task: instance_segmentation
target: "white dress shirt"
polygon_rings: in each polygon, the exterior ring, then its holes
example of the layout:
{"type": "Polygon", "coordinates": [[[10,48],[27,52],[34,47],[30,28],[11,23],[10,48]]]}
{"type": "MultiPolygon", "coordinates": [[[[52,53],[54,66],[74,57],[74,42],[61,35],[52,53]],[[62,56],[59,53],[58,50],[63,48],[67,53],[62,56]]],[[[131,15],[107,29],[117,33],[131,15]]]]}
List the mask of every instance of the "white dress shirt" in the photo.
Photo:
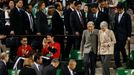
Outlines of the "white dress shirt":
{"type": "Polygon", "coordinates": [[[68,65],[68,68],[71,75],[74,75],[73,72],[69,67],[68,65]]]}
{"type": "Polygon", "coordinates": [[[120,15],[119,13],[118,19],[118,23],[120,23],[120,21],[124,13],[124,10],[120,15]]]}

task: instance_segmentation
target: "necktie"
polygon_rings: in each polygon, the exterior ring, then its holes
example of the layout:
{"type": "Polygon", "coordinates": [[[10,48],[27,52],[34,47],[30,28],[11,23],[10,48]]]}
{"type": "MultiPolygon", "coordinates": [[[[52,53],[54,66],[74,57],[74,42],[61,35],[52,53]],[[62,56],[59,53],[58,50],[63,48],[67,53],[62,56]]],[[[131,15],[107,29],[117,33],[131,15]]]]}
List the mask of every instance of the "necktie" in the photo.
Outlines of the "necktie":
{"type": "Polygon", "coordinates": [[[83,24],[84,25],[81,12],[79,10],[80,21],[83,27],[84,29],[84,27],[83,24]]]}
{"type": "Polygon", "coordinates": [[[29,14],[30,19],[29,17],[30,24],[30,28],[33,32],[33,19],[31,14],[29,14]]]}

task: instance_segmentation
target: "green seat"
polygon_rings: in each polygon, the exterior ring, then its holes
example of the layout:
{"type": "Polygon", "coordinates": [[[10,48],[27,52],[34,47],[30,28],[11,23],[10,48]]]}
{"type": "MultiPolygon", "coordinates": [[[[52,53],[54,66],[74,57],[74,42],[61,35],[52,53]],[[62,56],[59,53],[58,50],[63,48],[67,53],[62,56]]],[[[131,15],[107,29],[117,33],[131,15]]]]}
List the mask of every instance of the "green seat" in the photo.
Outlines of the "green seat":
{"type": "Polygon", "coordinates": [[[71,50],[70,55],[69,53],[69,58],[72,59],[78,60],[82,60],[81,53],[79,50],[71,50]]]}
{"type": "Polygon", "coordinates": [[[9,71],[8,69],[8,75],[19,75],[20,70],[14,70],[10,69],[9,71]]]}
{"type": "Polygon", "coordinates": [[[123,67],[119,67],[121,68],[117,68],[116,73],[116,75],[127,75],[125,72],[125,68],[123,67]]]}
{"type": "Polygon", "coordinates": [[[132,51],[131,51],[130,55],[130,59],[134,61],[134,50],[132,51]]]}

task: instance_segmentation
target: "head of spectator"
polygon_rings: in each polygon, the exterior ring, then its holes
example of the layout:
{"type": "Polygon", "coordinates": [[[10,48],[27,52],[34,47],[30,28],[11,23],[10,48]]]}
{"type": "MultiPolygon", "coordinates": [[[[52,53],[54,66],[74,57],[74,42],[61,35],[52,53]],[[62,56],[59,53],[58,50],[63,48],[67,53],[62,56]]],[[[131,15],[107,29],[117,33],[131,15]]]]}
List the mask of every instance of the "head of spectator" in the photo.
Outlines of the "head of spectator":
{"type": "Polygon", "coordinates": [[[46,14],[50,15],[54,15],[53,14],[55,10],[55,7],[52,5],[50,6],[48,6],[48,13],[46,14]]]}
{"type": "Polygon", "coordinates": [[[62,2],[56,2],[55,5],[54,5],[56,10],[61,11],[62,11],[62,7],[63,7],[61,3],[62,2]]]}
{"type": "Polygon", "coordinates": [[[116,6],[117,9],[117,11],[120,15],[123,11],[124,13],[124,7],[123,3],[118,3],[117,8],[116,6]]]}
{"type": "Polygon", "coordinates": [[[5,52],[4,52],[0,54],[0,59],[6,64],[7,63],[9,59],[9,55],[5,52]]]}
{"type": "Polygon", "coordinates": [[[91,33],[93,31],[95,26],[94,27],[94,22],[93,21],[89,21],[87,24],[87,28],[91,33]]]}
{"type": "Polygon", "coordinates": [[[68,64],[68,68],[72,70],[74,70],[76,67],[77,63],[74,59],[70,59],[68,64]]]}
{"type": "Polygon", "coordinates": [[[88,4],[85,4],[83,8],[84,12],[89,12],[89,9],[88,4]]]}
{"type": "Polygon", "coordinates": [[[23,6],[23,0],[16,0],[14,1],[16,5],[14,5],[18,8],[22,8],[23,6]]]}
{"type": "Polygon", "coordinates": [[[39,1],[38,6],[38,10],[42,10],[45,9],[46,6],[44,1],[39,1]]]}
{"type": "Polygon", "coordinates": [[[27,37],[21,37],[21,44],[25,46],[26,46],[28,42],[27,37]]]}
{"type": "Polygon", "coordinates": [[[30,66],[34,63],[33,62],[31,58],[25,58],[24,60],[23,67],[32,67],[30,66]]]}
{"type": "Polygon", "coordinates": [[[58,67],[59,63],[59,59],[57,58],[55,58],[51,60],[51,65],[56,68],[58,67]]]}
{"type": "Polygon", "coordinates": [[[75,5],[74,5],[76,1],[73,0],[68,2],[70,3],[70,8],[75,9],[75,5]]]}
{"type": "Polygon", "coordinates": [[[102,8],[108,8],[108,2],[104,0],[103,0],[99,2],[99,7],[102,8]]]}
{"type": "Polygon", "coordinates": [[[81,5],[83,4],[79,1],[77,1],[73,4],[75,5],[75,9],[79,11],[81,10],[81,5]]]}
{"type": "Polygon", "coordinates": [[[9,0],[8,3],[8,9],[13,9],[15,5],[14,2],[14,0],[9,0]]]}
{"type": "Polygon", "coordinates": [[[48,42],[49,44],[49,42],[54,43],[54,35],[52,34],[47,34],[47,38],[48,42]]]}
{"type": "Polygon", "coordinates": [[[100,24],[100,26],[101,30],[105,32],[108,28],[108,23],[106,21],[102,21],[100,24]]]}
{"type": "Polygon", "coordinates": [[[38,54],[35,54],[34,58],[34,62],[38,64],[42,64],[42,58],[41,54],[37,53],[38,54]]]}
{"type": "Polygon", "coordinates": [[[97,13],[99,11],[98,6],[98,4],[96,3],[92,3],[91,5],[91,9],[92,13],[97,13]]]}
{"type": "Polygon", "coordinates": [[[32,6],[33,5],[29,4],[25,7],[25,9],[28,13],[32,13],[32,6]]]}
{"type": "Polygon", "coordinates": [[[49,46],[48,45],[48,41],[45,37],[42,42],[43,47],[49,46]]]}

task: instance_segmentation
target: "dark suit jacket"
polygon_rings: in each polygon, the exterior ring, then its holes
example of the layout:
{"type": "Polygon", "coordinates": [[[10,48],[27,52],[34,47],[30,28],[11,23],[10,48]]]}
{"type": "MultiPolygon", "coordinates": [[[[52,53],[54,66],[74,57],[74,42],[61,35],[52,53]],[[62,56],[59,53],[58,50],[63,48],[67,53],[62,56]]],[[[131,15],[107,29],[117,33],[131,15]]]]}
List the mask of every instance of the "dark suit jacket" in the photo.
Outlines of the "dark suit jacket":
{"type": "Polygon", "coordinates": [[[40,64],[39,71],[37,68],[35,64],[34,65],[33,63],[32,68],[36,71],[37,75],[41,75],[42,67],[40,64]]]}
{"type": "Polygon", "coordinates": [[[70,24],[73,32],[75,35],[75,32],[79,32],[81,35],[83,31],[85,27],[83,27],[85,26],[81,24],[79,17],[76,11],[72,11],[74,12],[71,12],[70,17],[70,24]]]}
{"type": "Polygon", "coordinates": [[[29,67],[24,67],[20,70],[19,75],[37,75],[35,70],[29,67]]]}
{"type": "Polygon", "coordinates": [[[64,16],[64,23],[66,28],[66,32],[67,30],[69,34],[72,34],[72,29],[70,23],[70,15],[72,11],[70,7],[69,9],[64,10],[64,14],[63,12],[64,16]]]}
{"type": "Polygon", "coordinates": [[[24,18],[25,16],[24,22],[25,20],[26,29],[29,35],[30,34],[34,34],[35,32],[35,22],[34,17],[32,13],[31,14],[33,21],[33,28],[32,26],[33,30],[32,32],[32,29],[30,27],[30,23],[29,18],[26,12],[25,14],[24,18]]]}
{"type": "Polygon", "coordinates": [[[22,10],[21,9],[19,13],[18,9],[15,7],[11,10],[10,15],[10,20],[11,30],[13,30],[14,31],[16,35],[20,35],[25,34],[25,29],[26,31],[25,27],[24,18],[25,20],[24,15],[25,12],[22,10]]]}
{"type": "Polygon", "coordinates": [[[0,60],[0,75],[8,75],[8,71],[7,67],[4,62],[0,60]]]}
{"type": "Polygon", "coordinates": [[[56,10],[53,14],[52,19],[52,33],[55,35],[63,35],[64,33],[64,24],[63,19],[62,19],[57,11],[56,10]]]}
{"type": "MultiPolygon", "coordinates": [[[[61,68],[61,72],[60,75],[71,75],[71,74],[67,66],[63,66],[65,67],[61,68]]],[[[74,73],[72,74],[77,75],[75,71],[72,72],[74,73]]]]}
{"type": "Polygon", "coordinates": [[[97,29],[100,29],[100,24],[102,21],[106,21],[109,22],[109,19],[107,14],[100,12],[99,12],[97,17],[96,20],[93,16],[93,13],[90,13],[88,17],[88,21],[93,21],[95,25],[96,30],[97,29]]]}
{"type": "Polygon", "coordinates": [[[56,75],[56,69],[51,65],[47,65],[49,66],[44,67],[42,71],[42,75],[56,75]]]}
{"type": "Polygon", "coordinates": [[[48,23],[46,14],[43,13],[45,12],[42,12],[41,10],[37,12],[36,15],[36,28],[37,32],[39,32],[44,35],[48,33],[48,23]]]}
{"type": "Polygon", "coordinates": [[[120,14],[116,14],[115,19],[114,33],[115,33],[116,40],[126,40],[128,36],[129,38],[131,35],[132,29],[132,25],[130,15],[125,12],[122,16],[122,17],[119,23],[118,22],[118,15],[120,14]]]}

